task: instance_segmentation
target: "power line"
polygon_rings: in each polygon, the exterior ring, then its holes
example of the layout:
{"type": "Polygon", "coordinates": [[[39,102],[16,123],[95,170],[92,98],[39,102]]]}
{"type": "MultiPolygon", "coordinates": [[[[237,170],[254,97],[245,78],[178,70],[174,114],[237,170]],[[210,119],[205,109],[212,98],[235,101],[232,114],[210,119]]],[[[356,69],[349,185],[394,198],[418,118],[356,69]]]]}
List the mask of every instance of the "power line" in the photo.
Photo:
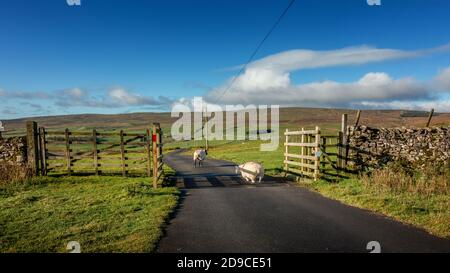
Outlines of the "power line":
{"type": "MultiPolygon", "coordinates": [[[[253,59],[256,55],[264,43],[269,37],[276,28],[296,0],[291,0],[288,5],[269,30],[264,37],[257,46],[247,61],[241,68],[227,87],[214,103],[216,105],[231,88],[234,84],[237,78],[244,72],[248,65],[253,59]]],[[[203,121],[201,130],[203,131],[204,127],[203,121]]],[[[196,132],[200,130],[200,129],[196,131],[196,132]]]]}
{"type": "Polygon", "coordinates": [[[244,72],[248,65],[253,59],[256,55],[261,47],[271,34],[276,28],[296,0],[291,0],[280,16],[278,18],[274,24],[260,42],[247,61],[241,68],[238,72],[225,90],[219,97],[215,102],[216,105],[231,88],[234,84],[237,78],[244,72]]]}

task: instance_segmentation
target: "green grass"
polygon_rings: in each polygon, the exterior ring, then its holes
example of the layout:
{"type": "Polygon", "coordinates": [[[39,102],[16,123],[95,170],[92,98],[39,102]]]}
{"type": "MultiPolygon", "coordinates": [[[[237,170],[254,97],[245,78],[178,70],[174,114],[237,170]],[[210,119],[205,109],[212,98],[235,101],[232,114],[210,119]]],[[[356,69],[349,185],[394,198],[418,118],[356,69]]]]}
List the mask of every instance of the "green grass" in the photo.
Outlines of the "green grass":
{"type": "Polygon", "coordinates": [[[128,178],[99,176],[73,177],[50,177],[38,178],[24,183],[0,186],[0,252],[67,252],[66,246],[69,241],[76,241],[80,243],[82,252],[150,252],[154,250],[159,239],[162,234],[162,228],[169,214],[177,204],[178,192],[176,188],[170,187],[152,190],[150,178],[128,178]]]}
{"type": "Polygon", "coordinates": [[[264,165],[266,175],[278,175],[282,172],[284,147],[281,144],[276,151],[260,151],[260,147],[261,141],[235,141],[226,145],[216,145],[213,142],[208,152],[208,156],[215,158],[231,161],[240,164],[250,161],[258,162],[264,165]]]}
{"type": "Polygon", "coordinates": [[[346,179],[336,183],[330,183],[322,180],[315,182],[310,181],[306,182],[300,182],[301,185],[316,191],[323,195],[332,199],[338,200],[346,204],[361,208],[368,209],[375,212],[389,216],[399,221],[423,228],[433,235],[450,238],[450,224],[449,199],[447,194],[439,194],[423,195],[408,191],[399,192],[380,190],[380,188],[366,183],[358,179],[346,179]]]}

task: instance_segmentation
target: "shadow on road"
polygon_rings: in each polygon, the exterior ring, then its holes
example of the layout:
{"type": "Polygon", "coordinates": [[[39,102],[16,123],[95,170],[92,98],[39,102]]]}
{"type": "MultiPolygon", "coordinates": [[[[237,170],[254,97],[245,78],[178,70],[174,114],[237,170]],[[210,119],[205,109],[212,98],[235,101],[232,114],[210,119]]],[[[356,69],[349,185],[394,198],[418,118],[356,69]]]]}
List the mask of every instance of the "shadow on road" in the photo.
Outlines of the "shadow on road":
{"type": "Polygon", "coordinates": [[[172,183],[181,188],[193,189],[198,188],[225,187],[261,187],[286,185],[287,183],[281,179],[268,176],[266,176],[261,183],[249,183],[242,179],[240,174],[235,174],[235,164],[231,162],[209,158],[205,161],[203,166],[194,168],[192,159],[190,156],[181,154],[186,150],[181,149],[174,152],[167,154],[164,160],[166,164],[176,171],[172,181],[172,183]]]}

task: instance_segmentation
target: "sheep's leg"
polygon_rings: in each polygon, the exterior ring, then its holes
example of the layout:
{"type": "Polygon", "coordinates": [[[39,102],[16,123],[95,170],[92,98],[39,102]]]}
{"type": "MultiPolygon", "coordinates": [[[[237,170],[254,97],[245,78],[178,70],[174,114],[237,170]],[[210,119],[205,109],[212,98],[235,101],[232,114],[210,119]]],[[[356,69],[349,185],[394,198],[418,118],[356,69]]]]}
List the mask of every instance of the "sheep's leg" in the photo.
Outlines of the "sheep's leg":
{"type": "Polygon", "coordinates": [[[262,178],[263,177],[259,176],[259,180],[258,183],[261,183],[262,178]]]}
{"type": "Polygon", "coordinates": [[[196,168],[196,160],[194,158],[194,168],[196,168]]]}

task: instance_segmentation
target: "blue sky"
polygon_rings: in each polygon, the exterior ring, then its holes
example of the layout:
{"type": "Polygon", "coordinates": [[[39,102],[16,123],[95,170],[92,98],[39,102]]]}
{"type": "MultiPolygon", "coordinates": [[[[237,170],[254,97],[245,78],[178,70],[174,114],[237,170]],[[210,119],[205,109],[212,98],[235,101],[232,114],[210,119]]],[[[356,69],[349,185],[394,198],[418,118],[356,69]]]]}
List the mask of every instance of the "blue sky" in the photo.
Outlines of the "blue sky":
{"type": "MultiPolygon", "coordinates": [[[[232,68],[243,64],[289,2],[284,0],[220,1],[169,1],[81,0],[81,6],[68,6],[65,0],[39,1],[1,0],[0,16],[0,120],[30,116],[82,113],[118,113],[148,111],[168,111],[172,103],[182,98],[188,100],[195,96],[204,96],[214,102],[238,70],[232,68]]],[[[450,50],[444,46],[450,44],[450,1],[381,0],[381,6],[368,6],[365,0],[334,1],[330,0],[297,0],[258,53],[250,67],[224,97],[224,103],[274,103],[284,105],[365,108],[399,108],[424,109],[436,103],[439,111],[450,111],[450,69],[450,50]],[[363,59],[379,49],[397,50],[391,55],[372,60],[349,62],[342,60],[315,68],[314,63],[326,52],[330,52],[328,59],[336,57],[345,48],[345,53],[354,54],[355,49],[363,51],[363,59]],[[291,53],[298,65],[294,68],[278,68],[273,71],[271,60],[257,62],[273,55],[272,61],[278,62],[278,55],[293,50],[309,50],[291,53]],[[307,100],[309,92],[321,95],[307,100]],[[271,98],[273,93],[280,94],[279,100],[271,98]],[[331,99],[346,95],[348,100],[331,99]],[[361,95],[358,90],[367,86],[367,90],[361,95]]]]}

